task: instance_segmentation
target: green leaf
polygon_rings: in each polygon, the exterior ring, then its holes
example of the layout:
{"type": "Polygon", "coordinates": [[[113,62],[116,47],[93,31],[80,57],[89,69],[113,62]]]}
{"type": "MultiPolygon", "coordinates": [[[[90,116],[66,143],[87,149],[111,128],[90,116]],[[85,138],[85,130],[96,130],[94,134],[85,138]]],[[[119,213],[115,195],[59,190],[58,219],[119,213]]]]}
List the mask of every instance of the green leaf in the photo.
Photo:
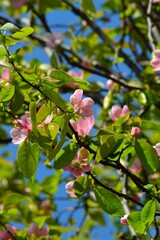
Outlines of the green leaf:
{"type": "Polygon", "coordinates": [[[51,113],[55,108],[56,107],[55,104],[49,101],[49,102],[43,104],[39,109],[36,115],[37,123],[38,124],[42,123],[46,118],[47,116],[51,114],[51,113]]]}
{"type": "Polygon", "coordinates": [[[58,189],[58,185],[61,179],[62,171],[60,171],[56,170],[54,175],[48,176],[42,181],[41,186],[45,192],[52,195],[53,194],[55,194],[58,189]]]}
{"type": "Polygon", "coordinates": [[[6,54],[6,50],[4,46],[2,44],[0,47],[0,59],[2,59],[6,54]]]}
{"type": "Polygon", "coordinates": [[[52,90],[54,89],[50,87],[48,81],[43,81],[41,84],[41,86],[42,90],[47,97],[58,107],[62,110],[64,110],[64,112],[67,108],[67,102],[63,99],[61,97],[59,93],[54,90],[52,90]]]}
{"type": "Polygon", "coordinates": [[[77,178],[74,183],[73,190],[74,188],[74,194],[75,192],[76,196],[80,197],[81,196],[86,192],[89,187],[89,181],[88,176],[81,176],[77,178]]]}
{"type": "Polygon", "coordinates": [[[6,102],[10,100],[14,95],[15,88],[12,84],[12,87],[11,85],[9,89],[3,88],[0,90],[0,102],[6,102]]]}
{"type": "Polygon", "coordinates": [[[37,135],[33,136],[35,137],[35,139],[40,147],[42,149],[46,152],[48,152],[49,150],[49,152],[53,150],[53,141],[48,135],[46,132],[47,131],[43,128],[38,128],[37,131],[37,135]]]}
{"type": "Polygon", "coordinates": [[[36,115],[36,102],[31,102],[29,108],[30,115],[32,126],[32,130],[35,135],[37,135],[37,130],[36,115]]]}
{"type": "Polygon", "coordinates": [[[88,84],[86,81],[81,79],[75,78],[72,77],[63,71],[59,70],[53,70],[52,72],[51,70],[50,77],[51,77],[55,79],[60,80],[62,82],[75,82],[83,84],[88,84]]]}
{"type": "Polygon", "coordinates": [[[21,170],[26,178],[31,178],[35,173],[38,164],[39,154],[40,156],[40,151],[39,147],[37,143],[33,143],[32,146],[29,141],[25,140],[22,144],[21,143],[18,150],[17,159],[18,164],[21,170]]]}
{"type": "Polygon", "coordinates": [[[70,118],[70,116],[66,114],[67,115],[61,116],[60,117],[59,121],[60,119],[61,124],[59,123],[61,125],[61,129],[60,140],[53,150],[51,151],[50,151],[48,159],[46,160],[46,164],[52,160],[60,150],[64,143],[65,142],[66,134],[68,130],[68,126],[70,118]],[[62,120],[64,121],[61,122],[61,120],[62,120]],[[61,118],[62,116],[63,118],[63,119],[61,118]]]}
{"type": "MultiPolygon", "coordinates": [[[[98,150],[96,157],[96,161],[98,162],[105,157],[106,157],[110,154],[117,144],[119,139],[118,139],[119,137],[111,135],[111,136],[108,137],[106,141],[106,142],[103,143],[98,150]]],[[[122,139],[121,140],[122,142],[122,139]]],[[[118,146],[117,147],[118,149],[118,146]]]]}
{"type": "Polygon", "coordinates": [[[146,120],[142,120],[142,123],[141,128],[144,129],[149,130],[153,130],[160,131],[160,125],[154,122],[148,121],[146,120]]]}
{"type": "Polygon", "coordinates": [[[128,222],[135,231],[136,232],[140,234],[144,234],[145,230],[145,224],[142,222],[141,217],[141,213],[140,211],[136,211],[131,213],[130,213],[127,219],[128,221],[128,222]]]}
{"type": "Polygon", "coordinates": [[[16,32],[20,30],[17,26],[12,23],[7,23],[3,25],[2,25],[0,29],[1,30],[8,30],[6,31],[16,32]]]}
{"type": "Polygon", "coordinates": [[[59,152],[56,156],[55,158],[54,167],[55,169],[59,169],[63,168],[69,164],[74,158],[78,150],[78,147],[73,144],[68,144],[70,145],[67,145],[61,150],[59,152]]]}
{"type": "Polygon", "coordinates": [[[98,186],[93,188],[95,193],[96,199],[99,204],[104,211],[113,216],[122,217],[124,214],[123,206],[122,206],[121,202],[117,196],[108,190],[103,188],[104,187],[98,186]]]}
{"type": "Polygon", "coordinates": [[[44,126],[47,133],[50,137],[53,141],[56,137],[59,131],[59,125],[56,123],[54,122],[52,122],[44,126]]]}
{"type": "Polygon", "coordinates": [[[23,202],[27,202],[28,201],[27,197],[24,196],[18,193],[9,193],[4,199],[4,206],[5,210],[11,208],[13,208],[14,205],[14,208],[16,204],[18,205],[23,202]]]}
{"type": "Polygon", "coordinates": [[[135,139],[135,146],[134,144],[135,150],[136,152],[145,169],[146,169],[149,174],[153,173],[157,170],[159,163],[159,158],[155,150],[152,145],[151,145],[144,139],[135,139]]]}
{"type": "Polygon", "coordinates": [[[96,13],[94,5],[92,0],[82,0],[82,8],[83,10],[86,14],[91,20],[95,17],[95,13],[96,13]]]}
{"type": "Polygon", "coordinates": [[[149,225],[153,222],[155,214],[156,208],[156,202],[153,198],[152,200],[149,200],[142,209],[141,214],[141,218],[143,223],[145,224],[149,224],[149,225]]]}
{"type": "Polygon", "coordinates": [[[12,34],[12,37],[16,39],[20,40],[28,36],[34,32],[34,29],[31,27],[24,27],[18,31],[15,32],[17,33],[12,34]]]}

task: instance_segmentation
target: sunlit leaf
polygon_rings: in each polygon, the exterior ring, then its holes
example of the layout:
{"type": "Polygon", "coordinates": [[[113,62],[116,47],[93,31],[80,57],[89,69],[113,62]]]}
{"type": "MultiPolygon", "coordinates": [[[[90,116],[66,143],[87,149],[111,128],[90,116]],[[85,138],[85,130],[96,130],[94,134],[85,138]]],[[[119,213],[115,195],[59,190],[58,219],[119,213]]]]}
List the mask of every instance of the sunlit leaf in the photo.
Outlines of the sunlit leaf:
{"type": "Polygon", "coordinates": [[[108,190],[103,188],[104,187],[96,186],[95,185],[94,190],[96,198],[97,201],[103,210],[109,214],[113,216],[117,216],[122,217],[124,214],[123,206],[122,206],[121,202],[117,196],[108,190]]]}

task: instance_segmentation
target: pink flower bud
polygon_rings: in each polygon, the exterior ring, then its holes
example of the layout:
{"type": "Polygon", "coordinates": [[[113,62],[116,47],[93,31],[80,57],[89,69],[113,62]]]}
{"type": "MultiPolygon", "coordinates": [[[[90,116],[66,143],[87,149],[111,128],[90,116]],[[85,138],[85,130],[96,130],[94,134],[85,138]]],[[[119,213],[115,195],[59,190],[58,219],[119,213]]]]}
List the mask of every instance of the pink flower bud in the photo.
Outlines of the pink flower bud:
{"type": "Polygon", "coordinates": [[[138,127],[132,127],[131,131],[131,135],[135,137],[138,136],[141,131],[142,130],[138,127]]]}
{"type": "MultiPolygon", "coordinates": [[[[114,105],[114,107],[113,105],[109,114],[111,119],[114,121],[116,121],[121,117],[125,116],[129,111],[129,109],[127,105],[124,105],[122,109],[122,107],[118,105],[114,105]]],[[[128,120],[129,116],[125,119],[128,120]]]]}
{"type": "Polygon", "coordinates": [[[113,88],[115,84],[115,82],[110,79],[108,81],[107,79],[106,86],[108,89],[113,89],[113,88]]]}
{"type": "Polygon", "coordinates": [[[124,215],[120,220],[121,223],[125,225],[128,225],[128,220],[127,219],[128,215],[124,215]]]}

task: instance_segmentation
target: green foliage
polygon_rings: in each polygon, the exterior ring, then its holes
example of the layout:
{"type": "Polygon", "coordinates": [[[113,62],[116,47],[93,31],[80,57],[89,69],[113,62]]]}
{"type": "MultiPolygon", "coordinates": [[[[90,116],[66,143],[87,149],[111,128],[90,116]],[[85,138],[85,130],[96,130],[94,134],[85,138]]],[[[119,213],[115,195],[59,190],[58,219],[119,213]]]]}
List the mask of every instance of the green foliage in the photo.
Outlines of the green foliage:
{"type": "Polygon", "coordinates": [[[37,239],[34,235],[28,237],[28,229],[31,222],[36,222],[39,228],[46,226],[49,228],[49,237],[41,236],[39,239],[103,239],[101,232],[96,226],[107,226],[106,214],[112,215],[115,236],[108,236],[104,233],[104,239],[117,238],[132,239],[133,235],[138,239],[156,239],[158,235],[159,220],[160,182],[159,164],[160,154],[159,150],[160,136],[160,86],[159,73],[154,68],[154,63],[159,69],[159,54],[154,50],[159,50],[159,27],[158,22],[160,6],[158,2],[151,5],[151,1],[129,1],[109,0],[105,1],[87,0],[48,0],[18,1],[19,6],[15,6],[16,0],[0,0],[0,67],[0,163],[1,170],[0,179],[0,231],[6,231],[5,224],[22,225],[22,229],[15,230],[15,240],[37,239]],[[87,104],[92,105],[87,97],[94,99],[94,127],[89,133],[90,119],[86,119],[87,104]],[[62,169],[69,164],[76,168],[84,168],[83,174],[77,177],[62,169]],[[126,114],[119,108],[118,112],[112,112],[116,117],[117,121],[112,121],[110,112],[114,104],[122,107],[127,104],[130,110],[126,114]],[[83,89],[83,96],[77,95],[74,99],[74,108],[69,100],[76,89],[83,89]],[[128,220],[129,227],[124,228],[119,219],[129,212],[128,220]],[[11,138],[23,140],[12,151],[11,138]],[[94,167],[85,172],[88,163],[92,163],[94,167]],[[71,163],[75,158],[81,162],[76,166],[71,163]],[[78,198],[67,198],[74,193],[78,198]],[[86,134],[80,133],[81,128],[86,130],[86,134]],[[78,150],[83,148],[81,156],[78,150]],[[25,118],[26,111],[30,116],[25,118]],[[151,61],[157,59],[155,63],[151,61]],[[73,124],[77,124],[76,129],[73,124]]]}
{"type": "Polygon", "coordinates": [[[147,171],[148,173],[152,173],[156,171],[159,165],[159,158],[154,148],[144,139],[138,139],[140,140],[135,140],[135,150],[138,156],[144,167],[147,171]]]}
{"type": "Polygon", "coordinates": [[[118,197],[114,194],[108,190],[103,188],[104,187],[96,186],[95,185],[94,190],[96,198],[97,201],[103,210],[109,214],[113,216],[117,216],[122,217],[124,213],[123,207],[118,197]]]}
{"type": "Polygon", "coordinates": [[[20,146],[18,150],[17,156],[17,160],[19,167],[23,173],[26,178],[30,178],[35,174],[38,163],[40,152],[40,150],[37,144],[35,143],[31,144],[28,140],[25,140],[20,146]]]}
{"type": "Polygon", "coordinates": [[[56,169],[60,169],[63,168],[69,164],[74,158],[77,152],[78,148],[79,147],[74,145],[76,144],[68,144],[70,145],[66,145],[63,149],[59,151],[55,158],[54,164],[54,168],[56,169]]]}

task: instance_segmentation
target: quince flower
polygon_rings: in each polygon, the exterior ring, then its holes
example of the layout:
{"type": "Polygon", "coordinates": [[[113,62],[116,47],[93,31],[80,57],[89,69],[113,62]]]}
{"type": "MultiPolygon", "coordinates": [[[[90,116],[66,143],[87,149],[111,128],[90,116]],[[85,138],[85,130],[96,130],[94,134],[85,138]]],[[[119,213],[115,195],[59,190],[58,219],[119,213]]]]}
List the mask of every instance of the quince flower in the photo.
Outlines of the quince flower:
{"type": "Polygon", "coordinates": [[[88,151],[84,148],[82,147],[78,152],[75,157],[71,162],[70,164],[65,167],[64,166],[64,170],[68,170],[69,171],[76,177],[82,176],[84,172],[88,172],[92,168],[92,164],[88,164],[86,163],[88,159],[88,151]]]}
{"type": "Polygon", "coordinates": [[[13,0],[12,3],[11,3],[14,8],[19,8],[26,4],[26,0],[13,0]]]}
{"type": "Polygon", "coordinates": [[[41,229],[40,230],[37,224],[38,223],[33,222],[29,227],[28,232],[28,236],[31,236],[33,234],[38,238],[44,236],[44,237],[48,237],[48,231],[49,231],[47,226],[45,226],[41,229]]]}
{"type": "Polygon", "coordinates": [[[71,120],[70,119],[70,123],[71,125],[78,134],[80,136],[84,136],[88,134],[91,130],[94,124],[94,117],[93,115],[89,117],[83,117],[85,118],[80,117],[77,121],[71,120]]]}
{"type": "Polygon", "coordinates": [[[0,240],[10,240],[12,238],[11,233],[14,237],[15,236],[15,232],[16,228],[11,226],[12,225],[6,224],[5,226],[8,230],[10,232],[4,231],[0,231],[0,240]]]}
{"type": "Polygon", "coordinates": [[[59,32],[56,32],[52,33],[47,33],[46,36],[47,45],[52,48],[56,48],[59,44],[61,44],[64,38],[64,37],[63,33],[59,32]]]}
{"type": "Polygon", "coordinates": [[[155,50],[154,55],[155,53],[155,59],[154,59],[149,63],[153,66],[153,70],[156,71],[160,71],[160,50],[155,50]]]}
{"type": "Polygon", "coordinates": [[[28,136],[28,135],[32,128],[31,120],[29,114],[29,112],[25,112],[25,114],[21,116],[21,118],[14,121],[14,123],[19,127],[13,128],[11,129],[10,133],[12,138],[12,142],[15,144],[21,144],[28,136]]]}
{"type": "Polygon", "coordinates": [[[71,197],[75,198],[78,196],[75,195],[73,190],[74,180],[69,182],[68,182],[65,187],[66,191],[70,196],[71,197]]]}
{"type": "Polygon", "coordinates": [[[78,89],[73,93],[75,94],[71,95],[70,99],[70,103],[72,104],[74,108],[74,112],[84,117],[88,117],[92,115],[93,115],[93,110],[90,109],[92,106],[93,108],[94,102],[90,97],[85,97],[87,98],[82,99],[83,91],[84,90],[78,89]]]}
{"type": "MultiPolygon", "coordinates": [[[[129,111],[129,109],[127,105],[124,105],[122,109],[122,107],[118,105],[113,105],[115,106],[112,106],[110,113],[109,112],[110,118],[114,121],[116,121],[121,117],[125,116],[129,111]]],[[[126,120],[128,120],[129,116],[128,116],[126,120]]]]}

